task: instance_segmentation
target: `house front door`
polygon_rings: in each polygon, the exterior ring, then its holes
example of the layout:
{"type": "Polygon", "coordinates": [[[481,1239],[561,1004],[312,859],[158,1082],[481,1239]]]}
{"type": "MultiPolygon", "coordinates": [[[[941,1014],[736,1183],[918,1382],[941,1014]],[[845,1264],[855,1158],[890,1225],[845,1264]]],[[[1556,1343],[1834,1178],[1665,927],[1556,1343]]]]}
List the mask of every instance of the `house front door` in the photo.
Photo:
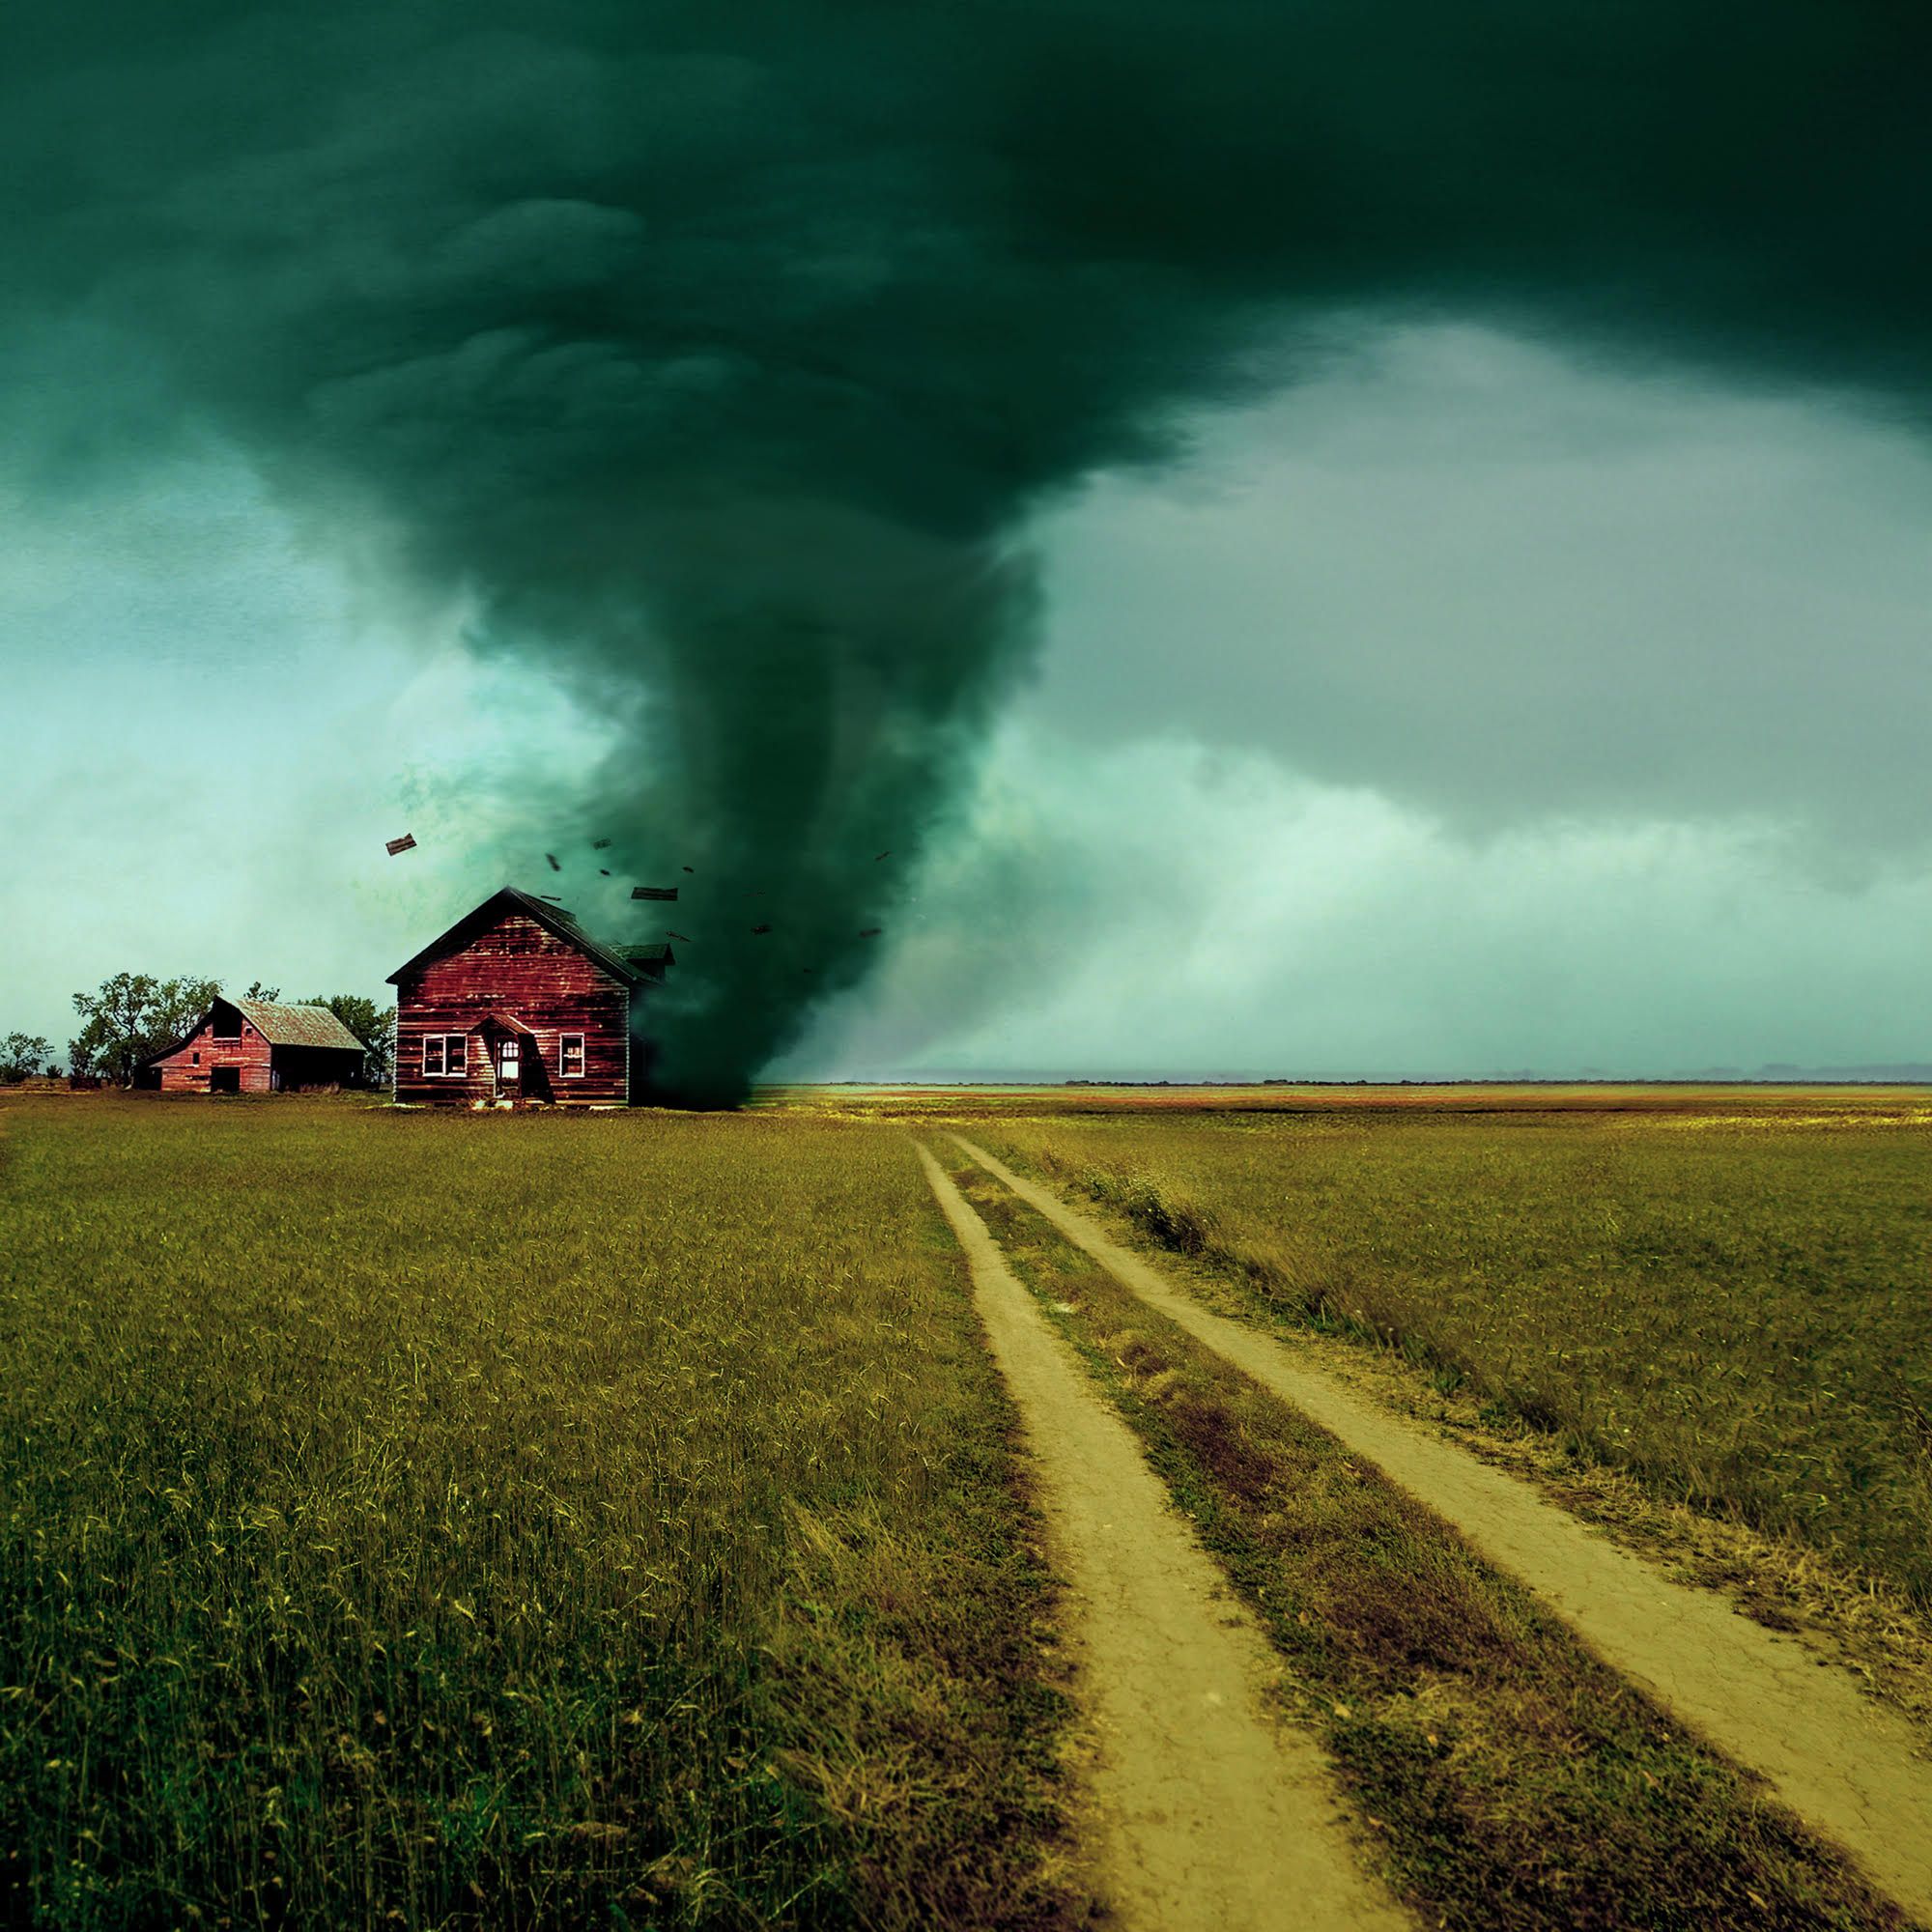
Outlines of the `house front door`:
{"type": "Polygon", "coordinates": [[[505,1037],[498,1041],[497,1050],[497,1084],[500,1091],[513,1094],[521,1085],[521,1041],[515,1037],[505,1037]]]}

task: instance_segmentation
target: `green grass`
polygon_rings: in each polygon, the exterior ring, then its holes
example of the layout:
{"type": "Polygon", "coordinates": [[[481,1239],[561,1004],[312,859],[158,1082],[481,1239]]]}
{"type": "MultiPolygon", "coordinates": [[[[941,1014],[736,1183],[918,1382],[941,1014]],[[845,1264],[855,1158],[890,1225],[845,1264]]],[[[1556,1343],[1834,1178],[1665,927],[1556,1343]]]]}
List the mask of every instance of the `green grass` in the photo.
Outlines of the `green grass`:
{"type": "Polygon", "coordinates": [[[1932,1595],[1932,1126],[1922,1097],[1791,1095],[1783,1109],[1707,1095],[1696,1109],[1666,1089],[1664,1110],[1475,1117],[1463,1112],[1196,1113],[986,1122],[987,1144],[1042,1176],[1113,1206],[1152,1241],[1214,1265],[1268,1319],[1320,1323],[1397,1348],[1451,1390],[1473,1393],[1495,1414],[1560,1435],[1579,1455],[1631,1471],[1661,1494],[1781,1534],[1896,1585],[1922,1607],[1932,1595]]]}
{"type": "Polygon", "coordinates": [[[1244,1085],[1065,1083],[1049,1086],[857,1085],[762,1088],[750,1104],[758,1109],[854,1119],[965,1122],[997,1119],[1159,1118],[1176,1115],[1267,1115],[1340,1120],[1365,1116],[1425,1119],[1535,1116],[1635,1117],[1650,1120],[1848,1123],[1860,1121],[1932,1125],[1932,1091],[1924,1087],[1672,1083],[1282,1083],[1244,1085]]]}
{"type": "Polygon", "coordinates": [[[1012,1416],[980,1348],[955,1256],[902,1135],[827,1122],[615,1116],[579,1120],[423,1116],[342,1102],[181,1103],[107,1098],[9,1102],[0,1125],[0,1919],[55,1926],[1051,1925],[1065,1922],[1055,1753],[1064,1706],[1033,1636],[1056,1612],[1011,1454],[1012,1416]]]}
{"type": "Polygon", "coordinates": [[[939,1151],[1020,1274],[1130,1426],[1285,1660],[1290,1713],[1321,1739],[1370,1835],[1369,1855],[1425,1923],[1480,1932],[1588,1932],[1896,1926],[1901,1917],[1765,1797],[1762,1786],[1701,1745],[1589,1654],[1520,1587],[1487,1567],[1451,1530],[1316,1427],[1122,1289],[986,1175],[941,1142],[939,1151]]]}

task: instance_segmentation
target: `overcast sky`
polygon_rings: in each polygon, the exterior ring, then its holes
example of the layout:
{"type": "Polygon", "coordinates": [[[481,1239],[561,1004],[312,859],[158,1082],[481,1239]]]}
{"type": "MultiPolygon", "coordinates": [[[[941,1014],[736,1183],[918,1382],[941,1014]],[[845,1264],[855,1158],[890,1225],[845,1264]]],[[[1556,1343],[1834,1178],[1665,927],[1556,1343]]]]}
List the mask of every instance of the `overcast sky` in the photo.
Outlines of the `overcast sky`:
{"type": "MultiPolygon", "coordinates": [[[[1621,1071],[1931,1060],[1932,809],[1923,754],[1932,722],[1932,451],[1911,426],[1848,394],[1724,385],[1666,363],[1614,366],[1466,324],[1363,327],[1356,347],[1266,400],[1198,416],[1171,468],[1098,475],[1037,521],[1046,593],[1040,667],[991,740],[965,816],[926,854],[871,979],[824,1009],[783,1070],[834,1077],[917,1068],[1308,1072],[1621,1071]]],[[[239,453],[213,440],[74,503],[11,488],[0,590],[14,747],[5,765],[4,1025],[66,1040],[71,991],[123,967],[371,993],[425,938],[505,879],[551,891],[543,802],[616,736],[535,668],[468,649],[462,605],[398,607],[338,552],[306,547],[239,453]],[[409,828],[419,849],[391,861],[382,840],[409,828]]],[[[594,917],[595,866],[573,849],[570,896],[594,917]]]]}
{"type": "Polygon", "coordinates": [[[72,992],[123,968],[361,993],[497,885],[555,890],[615,940],[662,934],[629,881],[682,880],[680,965],[653,1009],[661,1092],[728,1105],[759,1071],[1639,1072],[1932,1061],[1927,1004],[1932,568],[1931,12],[1877,0],[1759,0],[1745,36],[1722,0],[1475,1],[977,0],[943,7],[485,0],[76,0],[22,17],[0,73],[0,634],[8,678],[0,1027],[67,1039],[72,992]]]}

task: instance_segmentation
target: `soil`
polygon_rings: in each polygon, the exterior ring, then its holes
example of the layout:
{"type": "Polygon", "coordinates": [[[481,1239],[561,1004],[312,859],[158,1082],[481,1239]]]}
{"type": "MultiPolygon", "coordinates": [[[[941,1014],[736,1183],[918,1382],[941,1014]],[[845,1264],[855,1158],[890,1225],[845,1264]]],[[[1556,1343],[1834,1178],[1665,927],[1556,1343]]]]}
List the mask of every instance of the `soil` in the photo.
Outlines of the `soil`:
{"type": "Polygon", "coordinates": [[[1208,1310],[1087,1216],[956,1134],[960,1147],[1130,1291],[1275,1394],[1293,1405],[1455,1527],[1485,1557],[1530,1588],[1604,1659],[1732,1760],[1764,1776],[1792,1812],[1849,1854],[1873,1883],[1914,1916],[1932,1921],[1932,1771],[1909,1723],[1863,1693],[1856,1680],[1794,1636],[1776,1634],[1739,1614],[1718,1596],[1672,1580],[1587,1527],[1518,1478],[1388,1412],[1302,1360],[1289,1344],[1208,1310]]]}
{"type": "Polygon", "coordinates": [[[1256,1932],[1291,1921],[1304,1932],[1394,1932],[1414,1922],[1366,1873],[1325,1757],[1313,1740],[1285,1720],[1269,1688],[1280,1680],[1281,1664],[1147,1464],[1132,1432],[1110,1410],[1001,1256],[989,1233],[932,1156],[919,1149],[929,1181],[966,1254],[992,1351],[1021,1415],[1057,1568],[1066,1581],[1075,1693],[1088,1721],[1085,1834],[1092,1842],[1097,1891],[1126,1932],[1256,1932]]]}

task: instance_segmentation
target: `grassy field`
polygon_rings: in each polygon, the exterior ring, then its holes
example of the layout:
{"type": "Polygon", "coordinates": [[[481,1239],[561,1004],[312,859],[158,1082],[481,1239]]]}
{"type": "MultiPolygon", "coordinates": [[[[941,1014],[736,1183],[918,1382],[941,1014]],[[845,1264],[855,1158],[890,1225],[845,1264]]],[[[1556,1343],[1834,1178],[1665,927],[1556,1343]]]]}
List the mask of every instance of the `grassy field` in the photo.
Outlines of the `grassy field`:
{"type": "Polygon", "coordinates": [[[1318,1119],[1363,1117],[1454,1120],[1497,1116],[1640,1117],[1646,1120],[1758,1122],[1792,1124],[1873,1123],[1932,1125],[1932,1089],[1920,1087],[1574,1083],[1283,1083],[1241,1086],[1122,1085],[1071,1082],[1054,1086],[844,1085],[761,1088],[751,1105],[761,1110],[838,1118],[933,1122],[1267,1114],[1318,1119]]]}
{"type": "Polygon", "coordinates": [[[796,1118],[433,1118],[346,1102],[176,1103],[107,1097],[8,1102],[0,1126],[0,1919],[73,1928],[158,1925],[1058,1925],[1076,1910],[1062,1882],[1055,1751],[1065,1707],[1039,1643],[1056,1610],[1010,1454],[1011,1414],[979,1344],[955,1256],[903,1137],[796,1118]]]}
{"type": "Polygon", "coordinates": [[[1494,1411],[1562,1435],[1580,1454],[1634,1472],[1659,1492],[1801,1541],[1896,1584],[1922,1607],[1932,1596],[1932,1098],[1921,1090],[1656,1091],[1654,1107],[1616,1090],[1570,1090],[1550,1111],[1523,1105],[1546,1090],[1403,1091],[1382,1110],[1352,1097],[1267,1096],[1270,1112],[1183,1098],[1095,1115],[1007,1106],[974,1127],[992,1149],[1130,1217],[1145,1237],[1213,1264],[1267,1318],[1337,1327],[1394,1346],[1435,1376],[1442,1390],[1471,1390],[1494,1411]]]}
{"type": "MultiPolygon", "coordinates": [[[[1932,1098],[1921,1091],[1276,1088],[773,1091],[743,1116],[435,1116],[343,1101],[10,1096],[0,1118],[0,1921],[61,1926],[1074,1926],[1087,1911],[1059,1758],[1067,1731],[1053,1584],[956,1253],[902,1132],[958,1122],[1009,1159],[1106,1207],[1250,1315],[1399,1350],[1438,1382],[1705,1508],[1749,1520],[1932,1599],[1932,1098]]],[[[1267,1626],[1399,1888],[1443,1924],[1889,1924],[1889,1914],[1759,1799],[1337,1445],[1122,1295],[973,1176],[980,1207],[1267,1626]]]]}

